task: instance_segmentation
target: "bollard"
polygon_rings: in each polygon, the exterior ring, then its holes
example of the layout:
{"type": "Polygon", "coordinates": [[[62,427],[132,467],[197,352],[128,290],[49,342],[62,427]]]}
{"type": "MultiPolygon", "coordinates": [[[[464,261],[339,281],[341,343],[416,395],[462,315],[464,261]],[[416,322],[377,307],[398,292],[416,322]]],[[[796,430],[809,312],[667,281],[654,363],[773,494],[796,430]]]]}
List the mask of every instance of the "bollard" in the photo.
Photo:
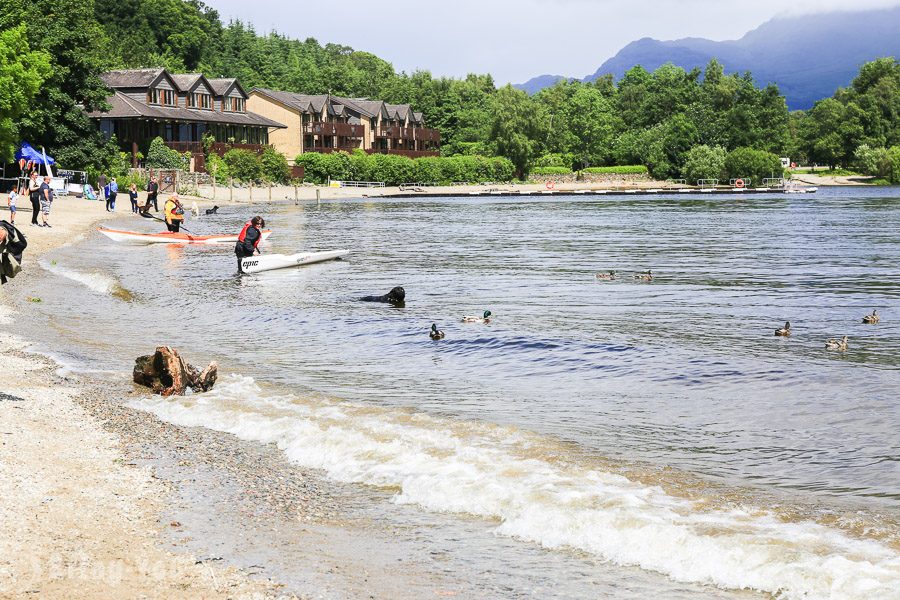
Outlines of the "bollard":
{"type": "Polygon", "coordinates": [[[251,178],[249,185],[249,202],[252,203],[253,201],[253,181],[251,178]]]}
{"type": "Polygon", "coordinates": [[[298,188],[296,184],[294,186],[294,195],[295,205],[299,204],[298,197],[298,188]]]}
{"type": "Polygon", "coordinates": [[[320,205],[321,201],[320,192],[320,190],[317,186],[316,191],[316,195],[317,205],[320,205]]]}

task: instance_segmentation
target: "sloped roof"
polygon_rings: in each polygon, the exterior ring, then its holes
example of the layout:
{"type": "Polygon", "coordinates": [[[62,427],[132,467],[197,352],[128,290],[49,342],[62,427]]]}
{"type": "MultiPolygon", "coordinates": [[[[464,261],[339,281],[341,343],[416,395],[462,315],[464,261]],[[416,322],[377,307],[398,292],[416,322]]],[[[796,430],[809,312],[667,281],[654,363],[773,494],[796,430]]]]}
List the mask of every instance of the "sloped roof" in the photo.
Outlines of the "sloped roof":
{"type": "Polygon", "coordinates": [[[329,95],[309,95],[280,91],[257,87],[252,90],[275,100],[282,104],[302,112],[321,114],[324,106],[329,99],[329,95]]]}
{"type": "Polygon", "coordinates": [[[406,104],[401,104],[397,105],[391,104],[385,104],[389,112],[397,114],[401,120],[405,120],[409,114],[411,109],[410,105],[406,104]]]}
{"type": "Polygon", "coordinates": [[[101,77],[106,84],[112,88],[121,88],[148,87],[166,70],[162,68],[154,68],[150,69],[140,69],[118,70],[110,71],[102,74],[101,77]]]}
{"type": "Polygon", "coordinates": [[[358,101],[354,99],[332,96],[332,100],[365,117],[374,117],[381,111],[381,102],[358,101]]]}
{"type": "Polygon", "coordinates": [[[214,78],[212,79],[206,78],[212,88],[216,96],[223,96],[229,89],[232,85],[236,86],[245,97],[248,96],[236,78],[214,78]]]}
{"type": "Polygon", "coordinates": [[[413,120],[417,123],[422,123],[423,121],[423,113],[421,112],[413,112],[413,120]]]}
{"type": "Polygon", "coordinates": [[[87,113],[90,118],[137,118],[226,124],[235,125],[262,126],[276,128],[287,128],[282,124],[252,112],[243,113],[193,109],[178,107],[165,107],[146,104],[117,91],[113,96],[107,98],[107,103],[111,106],[110,110],[105,112],[95,111],[87,113]]]}
{"type": "Polygon", "coordinates": [[[170,76],[180,91],[184,92],[190,90],[201,78],[205,79],[201,73],[187,73],[185,74],[170,74],[170,76]]]}

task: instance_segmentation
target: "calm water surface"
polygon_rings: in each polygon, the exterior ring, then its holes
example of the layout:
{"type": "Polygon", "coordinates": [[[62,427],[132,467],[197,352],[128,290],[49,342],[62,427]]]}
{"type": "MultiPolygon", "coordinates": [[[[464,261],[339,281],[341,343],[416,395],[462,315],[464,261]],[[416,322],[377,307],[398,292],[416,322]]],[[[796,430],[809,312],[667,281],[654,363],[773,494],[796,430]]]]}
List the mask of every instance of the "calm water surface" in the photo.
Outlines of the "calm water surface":
{"type": "MultiPolygon", "coordinates": [[[[47,273],[29,293],[45,299],[27,310],[45,313],[49,325],[28,333],[78,367],[129,371],[135,356],[167,342],[196,362],[215,357],[232,376],[213,396],[177,401],[149,399],[141,406],[175,422],[212,426],[247,438],[277,442],[293,461],[326,469],[334,478],[396,489],[395,500],[430,510],[500,519],[499,533],[549,548],[570,547],[618,564],[635,565],[679,581],[781,591],[788,597],[855,597],[865,579],[900,586],[900,284],[900,191],[867,189],[747,198],[644,198],[371,200],[227,208],[188,223],[198,233],[237,230],[251,213],[263,213],[274,232],[265,252],[351,248],[349,260],[239,279],[229,247],[131,247],[95,237],[43,259],[47,273]],[[746,539],[784,544],[793,555],[758,555],[772,570],[747,568],[747,557],[763,550],[746,539]],[[357,302],[358,296],[384,293],[397,284],[407,289],[406,307],[357,302]],[[738,548],[743,554],[712,568],[671,557],[673,553],[717,555],[738,548]],[[835,554],[879,567],[875,573],[830,571],[835,554]],[[758,522],[754,510],[735,518],[748,505],[780,507],[774,524],[758,522]],[[490,325],[460,323],[460,317],[489,309],[495,314],[490,325]],[[846,334],[850,339],[847,353],[825,351],[824,341],[846,334]],[[118,285],[137,296],[130,304],[109,293],[118,285]],[[772,332],[789,319],[795,334],[785,340],[772,332]],[[431,322],[447,332],[441,343],[428,339],[431,322]],[[883,318],[875,327],[860,322],[874,308],[883,318]],[[618,269],[616,281],[598,281],[596,272],[618,269]],[[848,538],[823,551],[821,542],[834,534],[848,538]],[[630,273],[651,269],[651,283],[633,280],[630,273]],[[647,535],[658,536],[659,550],[640,547],[647,535]],[[621,520],[646,519],[635,530],[621,520]]],[[[149,222],[123,218],[120,227],[147,230],[149,222]]]]}

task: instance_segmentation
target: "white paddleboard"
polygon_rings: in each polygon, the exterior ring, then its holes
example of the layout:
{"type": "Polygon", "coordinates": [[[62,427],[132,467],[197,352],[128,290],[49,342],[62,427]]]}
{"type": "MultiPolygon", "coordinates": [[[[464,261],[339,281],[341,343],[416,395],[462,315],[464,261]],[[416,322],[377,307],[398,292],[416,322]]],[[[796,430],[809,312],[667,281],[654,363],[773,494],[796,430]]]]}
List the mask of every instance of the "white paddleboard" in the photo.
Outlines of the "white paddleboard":
{"type": "Polygon", "coordinates": [[[331,251],[298,253],[290,255],[278,254],[270,254],[258,255],[242,259],[241,266],[243,272],[249,274],[300,266],[337,259],[349,254],[350,250],[335,250],[331,251]]]}

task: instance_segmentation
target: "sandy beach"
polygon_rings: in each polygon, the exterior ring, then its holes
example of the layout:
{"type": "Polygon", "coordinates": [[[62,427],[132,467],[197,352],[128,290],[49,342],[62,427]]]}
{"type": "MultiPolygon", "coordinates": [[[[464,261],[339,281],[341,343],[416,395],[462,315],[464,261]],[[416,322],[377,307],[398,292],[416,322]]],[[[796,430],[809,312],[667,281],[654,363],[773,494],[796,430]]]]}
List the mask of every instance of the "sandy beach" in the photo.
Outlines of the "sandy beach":
{"type": "Polygon", "coordinates": [[[130,374],[67,373],[47,357],[28,351],[29,341],[16,334],[16,324],[29,319],[27,294],[10,294],[13,287],[26,288],[42,254],[85,237],[104,219],[128,217],[128,212],[106,213],[102,203],[65,198],[54,203],[50,229],[30,226],[30,212],[19,211],[17,223],[29,241],[21,273],[0,290],[0,442],[0,477],[6,484],[0,490],[0,597],[83,598],[404,598],[456,594],[451,576],[434,569],[427,551],[392,541],[393,532],[337,509],[348,505],[349,489],[325,480],[318,472],[293,467],[276,448],[241,441],[233,436],[201,428],[184,428],[164,423],[152,414],[127,407],[127,401],[148,393],[131,383],[130,374]]]}
{"type": "MultiPolygon", "coordinates": [[[[154,476],[152,469],[140,467],[126,457],[122,437],[106,428],[99,415],[90,413],[83,402],[100,392],[85,378],[59,375],[57,366],[46,358],[26,352],[28,341],[15,335],[17,321],[29,317],[10,308],[5,288],[0,291],[0,319],[5,333],[0,334],[0,477],[4,482],[0,498],[0,597],[109,598],[116,597],[189,598],[270,597],[280,594],[277,586],[260,580],[252,581],[236,570],[202,562],[186,553],[175,554],[160,547],[161,532],[179,524],[161,521],[161,512],[172,489],[154,476]]],[[[20,210],[17,221],[29,241],[22,272],[5,287],[26,286],[40,254],[85,235],[95,223],[112,215],[105,212],[102,203],[63,199],[55,203],[51,217],[52,229],[28,226],[30,214],[20,210]]]]}

